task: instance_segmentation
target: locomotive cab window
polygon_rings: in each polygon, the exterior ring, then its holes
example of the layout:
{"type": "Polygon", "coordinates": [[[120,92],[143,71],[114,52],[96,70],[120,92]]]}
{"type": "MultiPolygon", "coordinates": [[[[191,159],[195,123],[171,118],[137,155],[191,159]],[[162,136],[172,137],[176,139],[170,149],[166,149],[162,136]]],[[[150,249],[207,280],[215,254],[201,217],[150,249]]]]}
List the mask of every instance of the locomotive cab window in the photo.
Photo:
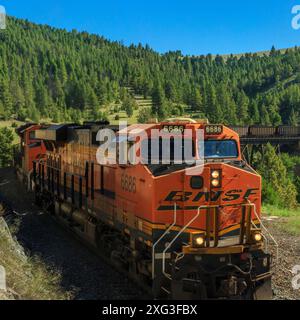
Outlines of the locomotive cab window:
{"type": "Polygon", "coordinates": [[[35,136],[35,131],[30,131],[29,134],[29,139],[32,140],[36,139],[35,136]]]}
{"type": "Polygon", "coordinates": [[[143,140],[141,144],[141,153],[143,161],[150,164],[152,161],[159,164],[166,163],[174,163],[178,162],[181,163],[185,160],[189,161],[194,160],[195,154],[195,146],[193,140],[189,139],[184,139],[182,136],[182,140],[177,144],[172,136],[169,141],[163,141],[163,138],[158,138],[147,139],[143,140]],[[178,146],[180,150],[175,150],[178,146]]]}
{"type": "Polygon", "coordinates": [[[235,140],[205,140],[204,143],[204,157],[207,158],[234,158],[238,157],[238,151],[237,144],[235,140]]]}

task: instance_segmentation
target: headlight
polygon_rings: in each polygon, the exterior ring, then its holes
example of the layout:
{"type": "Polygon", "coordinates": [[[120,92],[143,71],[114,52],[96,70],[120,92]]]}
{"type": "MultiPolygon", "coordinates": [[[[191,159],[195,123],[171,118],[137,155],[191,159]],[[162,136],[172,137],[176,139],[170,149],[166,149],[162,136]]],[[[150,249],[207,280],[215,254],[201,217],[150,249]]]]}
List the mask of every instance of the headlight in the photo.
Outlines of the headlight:
{"type": "Polygon", "coordinates": [[[220,187],[221,185],[221,170],[219,169],[212,169],[211,174],[211,186],[214,187],[220,187]]]}
{"type": "Polygon", "coordinates": [[[205,243],[205,234],[203,233],[191,233],[191,243],[192,247],[196,248],[199,247],[203,247],[205,243]]]}
{"type": "Polygon", "coordinates": [[[258,242],[262,240],[262,235],[260,233],[256,233],[254,236],[255,241],[258,242]]]}
{"type": "Polygon", "coordinates": [[[252,238],[253,242],[261,242],[263,237],[260,229],[258,230],[259,229],[255,229],[253,230],[252,231],[252,238]]]}
{"type": "Polygon", "coordinates": [[[214,178],[211,182],[212,186],[215,187],[219,186],[219,180],[215,179],[214,178]]]}
{"type": "Polygon", "coordinates": [[[214,179],[218,178],[220,174],[219,171],[215,170],[213,171],[212,171],[211,175],[214,179]]]}
{"type": "Polygon", "coordinates": [[[204,238],[201,236],[199,236],[195,238],[195,244],[198,246],[202,246],[204,243],[204,238]]]}

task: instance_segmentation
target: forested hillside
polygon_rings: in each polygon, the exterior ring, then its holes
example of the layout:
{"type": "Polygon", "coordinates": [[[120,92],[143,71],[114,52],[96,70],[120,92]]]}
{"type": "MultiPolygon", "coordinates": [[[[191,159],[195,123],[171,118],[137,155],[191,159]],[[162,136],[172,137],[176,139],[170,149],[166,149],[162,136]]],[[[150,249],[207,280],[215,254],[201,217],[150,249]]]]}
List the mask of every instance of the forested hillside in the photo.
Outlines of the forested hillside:
{"type": "MultiPolygon", "coordinates": [[[[196,57],[183,56],[180,52],[171,52],[161,55],[155,52],[147,46],[140,45],[127,47],[117,42],[111,42],[101,37],[83,32],[59,30],[51,27],[38,25],[22,20],[8,18],[7,30],[0,30],[0,117],[7,119],[13,117],[21,120],[30,119],[36,121],[40,119],[50,119],[56,122],[65,121],[76,121],[106,117],[110,111],[117,112],[123,107],[130,117],[134,108],[144,108],[133,102],[132,93],[152,99],[151,115],[163,118],[172,115],[190,114],[195,117],[208,117],[211,122],[221,122],[227,124],[297,124],[299,120],[300,92],[300,49],[294,48],[282,53],[273,48],[268,55],[247,54],[239,57],[230,56],[225,59],[221,56],[212,57],[211,55],[196,57]]],[[[140,121],[150,117],[149,110],[142,110],[140,121]]]]}

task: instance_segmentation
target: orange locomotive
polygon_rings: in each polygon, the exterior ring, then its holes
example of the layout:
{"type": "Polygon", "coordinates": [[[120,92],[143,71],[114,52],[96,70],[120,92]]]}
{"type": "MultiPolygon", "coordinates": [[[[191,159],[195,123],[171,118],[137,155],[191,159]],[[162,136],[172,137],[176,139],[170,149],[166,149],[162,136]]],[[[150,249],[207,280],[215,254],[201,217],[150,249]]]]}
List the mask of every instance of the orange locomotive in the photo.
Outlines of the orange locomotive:
{"type": "Polygon", "coordinates": [[[30,174],[32,173],[34,161],[44,156],[46,152],[46,148],[41,140],[35,138],[35,131],[42,126],[35,123],[28,123],[23,125],[16,129],[16,133],[20,136],[20,149],[19,153],[15,155],[15,164],[19,178],[26,184],[28,184],[30,179],[30,174]]]}
{"type": "MultiPolygon", "coordinates": [[[[165,122],[148,124],[136,124],[119,131],[105,122],[86,123],[82,125],[53,125],[36,130],[35,135],[47,149],[44,155],[33,162],[32,185],[38,203],[48,208],[57,219],[98,250],[107,255],[117,264],[128,270],[130,275],[150,288],[155,298],[212,299],[220,298],[241,299],[270,298],[272,294],[271,285],[271,257],[264,248],[265,242],[261,229],[261,178],[242,158],[238,134],[225,126],[208,124],[204,121],[197,122],[190,119],[171,119],[165,122]],[[133,152],[143,158],[143,150],[147,149],[146,156],[155,154],[152,149],[156,142],[158,147],[154,163],[145,162],[118,164],[99,163],[97,133],[100,129],[111,129],[118,135],[113,141],[119,158],[124,134],[130,134],[131,139],[126,141],[129,147],[136,143],[139,147],[133,152]],[[193,159],[200,159],[200,149],[203,148],[204,160],[200,162],[178,163],[173,159],[177,147],[173,138],[180,136],[183,141],[190,140],[193,159]],[[170,163],[165,162],[163,149],[164,141],[169,141],[170,151],[170,163]],[[203,129],[204,141],[203,145],[196,134],[199,129],[203,129]],[[142,129],[147,137],[137,134],[142,129]],[[153,134],[153,129],[162,130],[158,133],[153,134]]],[[[184,154],[184,142],[179,152],[184,154]]]]}

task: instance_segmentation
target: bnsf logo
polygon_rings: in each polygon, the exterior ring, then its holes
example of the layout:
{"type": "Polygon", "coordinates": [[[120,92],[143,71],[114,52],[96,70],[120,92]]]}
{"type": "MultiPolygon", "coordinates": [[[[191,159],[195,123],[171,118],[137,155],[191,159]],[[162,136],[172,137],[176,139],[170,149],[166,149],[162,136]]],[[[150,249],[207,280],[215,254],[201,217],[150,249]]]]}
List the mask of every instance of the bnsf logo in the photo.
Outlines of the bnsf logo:
{"type": "Polygon", "coordinates": [[[237,200],[241,198],[244,199],[248,199],[250,195],[257,195],[257,191],[260,190],[256,188],[254,189],[248,189],[243,194],[243,190],[231,190],[224,192],[223,190],[207,192],[202,191],[197,193],[181,191],[171,191],[165,199],[165,201],[179,201],[177,202],[188,201],[197,202],[201,200],[210,201],[212,202],[220,200],[227,202],[237,200]]]}

